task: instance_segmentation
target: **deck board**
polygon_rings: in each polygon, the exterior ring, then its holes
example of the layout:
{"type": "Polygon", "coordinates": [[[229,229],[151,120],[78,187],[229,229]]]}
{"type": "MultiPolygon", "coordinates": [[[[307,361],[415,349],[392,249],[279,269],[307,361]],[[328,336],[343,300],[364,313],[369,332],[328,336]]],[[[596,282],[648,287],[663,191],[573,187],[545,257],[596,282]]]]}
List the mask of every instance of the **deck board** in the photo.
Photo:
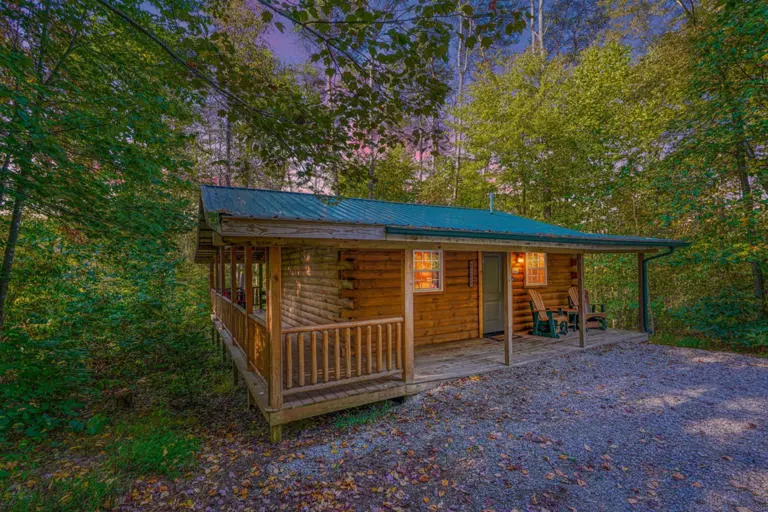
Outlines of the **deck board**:
{"type": "MultiPolygon", "coordinates": [[[[469,340],[415,347],[415,383],[420,384],[464,377],[504,368],[504,342],[481,338],[469,340]]],[[[569,332],[569,334],[558,339],[525,335],[512,341],[511,366],[518,366],[580,350],[578,332],[569,332]]],[[[585,348],[591,348],[619,342],[638,342],[647,341],[647,334],[637,332],[611,329],[606,331],[590,330],[586,339],[585,348]]]]}

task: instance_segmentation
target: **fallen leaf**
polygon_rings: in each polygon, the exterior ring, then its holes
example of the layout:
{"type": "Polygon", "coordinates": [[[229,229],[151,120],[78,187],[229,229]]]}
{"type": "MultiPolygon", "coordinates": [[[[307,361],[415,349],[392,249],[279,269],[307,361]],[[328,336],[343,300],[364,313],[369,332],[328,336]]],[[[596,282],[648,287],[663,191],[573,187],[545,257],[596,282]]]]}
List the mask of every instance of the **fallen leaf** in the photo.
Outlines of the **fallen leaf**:
{"type": "Polygon", "coordinates": [[[679,481],[682,480],[684,480],[686,477],[682,474],[678,472],[676,472],[672,474],[672,478],[679,481]]]}
{"type": "Polygon", "coordinates": [[[735,488],[742,490],[748,489],[747,488],[747,486],[738,482],[739,481],[731,480],[730,479],[729,484],[735,488]]]}

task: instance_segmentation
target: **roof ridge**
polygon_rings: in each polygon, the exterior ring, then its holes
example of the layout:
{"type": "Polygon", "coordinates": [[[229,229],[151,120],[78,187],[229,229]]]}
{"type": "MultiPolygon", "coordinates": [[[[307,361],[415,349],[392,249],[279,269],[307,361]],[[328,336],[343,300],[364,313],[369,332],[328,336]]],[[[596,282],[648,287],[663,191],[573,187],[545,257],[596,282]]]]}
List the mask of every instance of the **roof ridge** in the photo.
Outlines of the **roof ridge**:
{"type": "Polygon", "coordinates": [[[289,191],[278,190],[248,187],[228,186],[201,184],[201,187],[241,190],[248,190],[253,191],[306,196],[334,198],[345,200],[354,200],[368,202],[399,205],[427,207],[442,208],[457,210],[482,211],[488,212],[494,214],[502,214],[508,216],[519,218],[535,222],[547,223],[543,221],[528,218],[499,210],[490,211],[484,208],[475,208],[463,206],[457,206],[443,205],[424,203],[410,203],[386,200],[339,196],[327,194],[317,194],[305,192],[289,191]]]}

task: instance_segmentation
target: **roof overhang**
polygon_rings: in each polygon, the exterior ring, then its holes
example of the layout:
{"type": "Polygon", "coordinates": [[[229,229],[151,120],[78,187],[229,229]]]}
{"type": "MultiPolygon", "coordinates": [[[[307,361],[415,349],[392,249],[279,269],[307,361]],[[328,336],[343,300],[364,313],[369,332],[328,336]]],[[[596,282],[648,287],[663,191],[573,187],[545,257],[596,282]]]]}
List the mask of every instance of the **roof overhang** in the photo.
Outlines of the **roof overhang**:
{"type": "Polygon", "coordinates": [[[327,246],[369,248],[405,248],[419,246],[427,248],[442,248],[452,250],[515,250],[520,252],[538,250],[553,252],[589,253],[652,253],[667,247],[681,247],[689,244],[674,240],[627,237],[596,236],[580,237],[442,230],[376,225],[247,218],[216,215],[217,230],[201,219],[198,231],[199,245],[201,240],[206,244],[199,246],[195,261],[202,263],[210,262],[217,246],[233,244],[249,244],[257,247],[276,246],[327,246]]]}

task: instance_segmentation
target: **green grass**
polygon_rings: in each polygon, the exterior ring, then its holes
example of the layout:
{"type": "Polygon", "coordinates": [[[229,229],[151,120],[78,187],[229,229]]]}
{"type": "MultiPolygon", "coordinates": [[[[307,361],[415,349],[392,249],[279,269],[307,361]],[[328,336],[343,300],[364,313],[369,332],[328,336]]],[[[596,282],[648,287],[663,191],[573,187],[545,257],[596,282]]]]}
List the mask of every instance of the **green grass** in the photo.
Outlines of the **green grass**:
{"type": "Polygon", "coordinates": [[[379,420],[389,414],[392,408],[392,403],[389,401],[382,402],[354,409],[341,413],[333,420],[333,425],[338,428],[344,428],[365,425],[379,420]]]}
{"type": "Polygon", "coordinates": [[[737,345],[731,344],[705,337],[685,334],[666,332],[657,332],[650,336],[650,342],[654,344],[687,348],[693,348],[716,351],[723,351],[741,353],[763,358],[768,357],[768,350],[764,347],[746,347],[742,345],[737,345]]]}
{"type": "Polygon", "coordinates": [[[194,468],[196,464],[195,455],[200,446],[200,440],[187,433],[182,423],[172,421],[163,413],[156,413],[139,421],[119,424],[117,428],[117,438],[109,451],[112,465],[118,470],[135,476],[153,474],[174,478],[194,468]]]}
{"type": "Polygon", "coordinates": [[[103,510],[112,508],[116,497],[125,485],[116,475],[102,472],[81,477],[65,478],[58,480],[53,480],[50,484],[43,486],[21,487],[10,500],[4,502],[3,506],[10,512],[35,511],[42,511],[73,512],[103,510]]]}

